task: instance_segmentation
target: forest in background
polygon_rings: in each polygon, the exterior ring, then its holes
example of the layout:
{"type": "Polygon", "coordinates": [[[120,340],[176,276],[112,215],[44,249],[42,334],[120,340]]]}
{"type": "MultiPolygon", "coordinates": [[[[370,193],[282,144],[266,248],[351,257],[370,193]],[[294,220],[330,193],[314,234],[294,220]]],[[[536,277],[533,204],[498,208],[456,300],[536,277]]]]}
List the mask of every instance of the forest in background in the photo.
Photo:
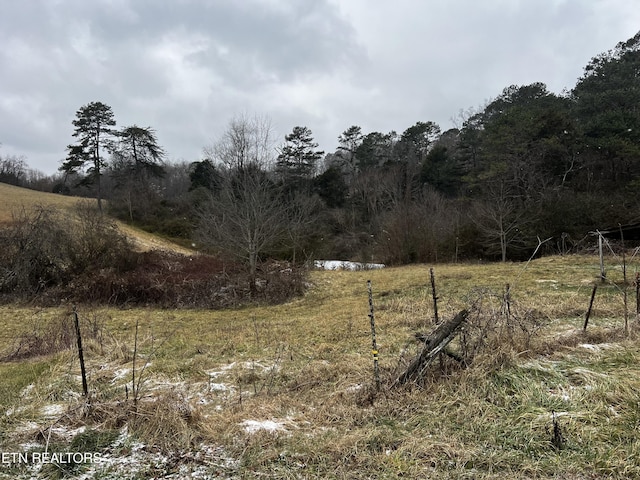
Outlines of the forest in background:
{"type": "Polygon", "coordinates": [[[334,152],[320,152],[309,127],[296,125],[283,141],[276,139],[268,118],[244,116],[231,119],[225,132],[203,149],[203,157],[195,162],[169,163],[153,129],[133,126],[116,129],[112,108],[96,101],[78,109],[73,136],[78,142],[70,145],[58,175],[46,176],[28,168],[25,159],[4,155],[0,160],[0,181],[39,190],[107,199],[108,213],[151,231],[180,240],[203,251],[226,252],[246,260],[253,273],[259,260],[269,257],[301,263],[314,258],[333,258],[401,264],[420,262],[445,262],[469,259],[524,260],[544,241],[544,253],[570,253],[591,243],[589,232],[637,222],[640,218],[640,34],[591,59],[574,88],[559,95],[549,92],[544,83],[509,86],[484,106],[457,114],[456,127],[445,131],[432,121],[419,121],[400,132],[365,132],[357,125],[349,126],[338,137],[334,152]]]}

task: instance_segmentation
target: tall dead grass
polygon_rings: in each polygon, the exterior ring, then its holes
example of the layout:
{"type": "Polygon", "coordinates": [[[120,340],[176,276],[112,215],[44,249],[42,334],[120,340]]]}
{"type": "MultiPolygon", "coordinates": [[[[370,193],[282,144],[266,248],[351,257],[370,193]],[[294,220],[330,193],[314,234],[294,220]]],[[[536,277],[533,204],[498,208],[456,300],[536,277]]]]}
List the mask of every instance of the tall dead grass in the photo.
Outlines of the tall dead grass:
{"type": "MultiPolygon", "coordinates": [[[[448,319],[463,307],[476,304],[464,333],[450,346],[456,353],[468,352],[465,364],[448,357],[431,365],[422,382],[370,395],[373,379],[366,281],[372,279],[383,385],[389,384],[402,361],[420,351],[415,332],[429,333],[434,321],[425,265],[371,272],[313,272],[309,280],[314,285],[305,295],[276,306],[251,306],[218,311],[133,309],[112,311],[106,323],[115,341],[102,352],[95,348],[89,361],[89,372],[102,396],[96,396],[90,416],[78,414],[74,422],[105,430],[124,428],[150,447],[175,452],[201,443],[223,447],[243,475],[281,478],[580,478],[633,477],[640,474],[636,429],[638,420],[637,398],[640,356],[635,325],[624,335],[621,297],[612,290],[596,298],[596,309],[586,334],[581,330],[590,292],[589,284],[597,273],[597,260],[581,258],[533,261],[523,273],[520,265],[454,265],[435,268],[441,319],[448,319]],[[123,388],[131,374],[120,377],[114,371],[131,369],[134,326],[138,319],[143,332],[141,352],[150,363],[146,390],[135,411],[123,388]],[[564,441],[560,449],[553,444],[554,414],[564,441]],[[262,422],[279,428],[248,431],[246,421],[262,422]],[[505,283],[511,283],[510,310],[505,309],[505,283]],[[149,357],[151,350],[166,336],[168,340],[149,357]]],[[[43,380],[35,387],[41,400],[51,393],[56,401],[81,402],[61,396],[65,389],[77,388],[77,368],[66,363],[56,373],[70,380],[51,387],[43,380]]]]}

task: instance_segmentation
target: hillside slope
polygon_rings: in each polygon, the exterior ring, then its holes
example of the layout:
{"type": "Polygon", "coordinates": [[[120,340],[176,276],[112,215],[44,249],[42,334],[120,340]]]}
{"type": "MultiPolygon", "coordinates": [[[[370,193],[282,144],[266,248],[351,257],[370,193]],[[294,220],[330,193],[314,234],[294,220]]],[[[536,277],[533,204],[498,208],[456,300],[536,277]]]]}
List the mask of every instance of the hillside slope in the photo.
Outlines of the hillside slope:
{"type": "MultiPolygon", "coordinates": [[[[84,198],[67,196],[50,193],[36,191],[2,183],[0,183],[0,224],[10,222],[14,214],[23,209],[30,210],[39,206],[45,206],[69,212],[79,203],[94,200],[84,198]]],[[[156,250],[163,250],[186,254],[194,253],[189,250],[176,244],[139,229],[114,220],[120,230],[128,236],[141,251],[156,250]]]]}

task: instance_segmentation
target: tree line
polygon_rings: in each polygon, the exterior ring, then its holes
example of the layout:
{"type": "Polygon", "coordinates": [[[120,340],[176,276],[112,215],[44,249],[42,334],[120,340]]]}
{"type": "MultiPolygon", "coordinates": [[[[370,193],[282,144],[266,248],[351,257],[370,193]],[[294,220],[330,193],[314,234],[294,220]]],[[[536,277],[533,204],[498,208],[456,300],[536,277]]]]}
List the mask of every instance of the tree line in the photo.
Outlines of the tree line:
{"type": "Polygon", "coordinates": [[[84,193],[109,200],[109,211],[121,218],[202,248],[231,254],[246,261],[254,275],[259,260],[266,257],[302,262],[314,257],[380,261],[391,264],[478,259],[516,260],[528,257],[544,238],[546,252],[565,253],[580,247],[590,231],[638,221],[640,175],[640,33],[590,60],[574,88],[561,94],[550,93],[543,82],[509,86],[484,106],[457,114],[456,127],[444,131],[433,121],[419,121],[400,132],[366,132],[354,124],[338,135],[334,152],[320,152],[309,127],[297,126],[278,143],[267,118],[242,116],[231,120],[224,132],[203,150],[203,158],[192,163],[168,163],[152,128],[132,126],[117,130],[111,108],[97,101],[80,108],[73,123],[75,143],[70,145],[53,190],[63,193],[84,193]]]}

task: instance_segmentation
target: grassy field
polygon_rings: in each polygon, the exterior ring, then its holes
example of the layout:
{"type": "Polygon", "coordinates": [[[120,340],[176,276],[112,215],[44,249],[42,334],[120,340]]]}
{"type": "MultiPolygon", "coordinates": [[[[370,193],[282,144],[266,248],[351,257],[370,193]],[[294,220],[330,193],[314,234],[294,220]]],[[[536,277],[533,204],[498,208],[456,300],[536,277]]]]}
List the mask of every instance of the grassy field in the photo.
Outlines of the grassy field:
{"type": "MultiPolygon", "coordinates": [[[[28,211],[36,207],[44,206],[54,208],[63,212],[71,212],[80,203],[87,202],[94,203],[95,200],[35,191],[2,183],[0,183],[0,225],[11,221],[15,215],[24,209],[28,211]]],[[[167,250],[188,254],[193,252],[176,244],[143,231],[135,227],[117,221],[118,226],[135,244],[141,250],[150,250],[154,249],[167,250]]]]}
{"type": "Polygon", "coordinates": [[[38,205],[44,205],[66,210],[70,210],[81,200],[75,197],[66,196],[41,192],[37,192],[27,189],[10,185],[4,183],[0,183],[0,223],[5,223],[12,220],[12,214],[23,208],[30,209],[38,205]]]}
{"type": "MultiPolygon", "coordinates": [[[[187,472],[234,478],[261,476],[280,478],[626,478],[640,476],[638,429],[640,425],[640,369],[634,309],[629,334],[625,334],[622,287],[608,282],[599,289],[587,334],[581,330],[598,266],[595,257],[574,256],[538,259],[528,264],[446,265],[435,266],[441,319],[472,303],[499,297],[510,282],[513,318],[543,318],[526,351],[506,342],[480,356],[469,368],[432,369],[421,386],[388,388],[404,352],[413,355],[419,346],[412,339],[415,331],[430,331],[433,313],[427,265],[362,272],[312,272],[308,294],[284,305],[219,311],[78,308],[85,329],[99,329],[101,334],[86,342],[85,350],[92,403],[91,412],[85,410],[76,355],[73,351],[0,364],[1,385],[3,451],[43,449],[48,437],[50,447],[69,451],[84,441],[103,451],[105,460],[88,471],[97,478],[178,478],[187,472]],[[366,280],[371,278],[384,390],[372,399],[372,368],[366,280]],[[137,405],[133,406],[131,381],[137,323],[136,373],[141,380],[137,405]],[[122,463],[134,457],[141,468],[132,477],[123,477],[122,463]],[[553,417],[558,422],[557,446],[553,446],[553,417]]],[[[71,321],[69,307],[41,310],[6,305],[0,309],[3,342],[9,352],[21,337],[43,329],[49,322],[71,321]]],[[[620,268],[611,268],[609,278],[621,277],[620,268]]]]}
{"type": "MultiPolygon", "coordinates": [[[[483,347],[466,368],[447,358],[431,366],[420,383],[393,388],[389,386],[420,347],[413,334],[434,329],[429,265],[420,265],[363,272],[311,271],[306,295],[282,305],[210,311],[197,310],[115,309],[78,305],[91,400],[89,406],[83,397],[77,350],[67,347],[45,355],[16,356],[57,340],[73,346],[72,305],[43,309],[14,305],[0,306],[0,333],[5,361],[0,363],[0,452],[99,452],[100,460],[86,465],[0,463],[0,478],[259,478],[550,478],[577,479],[640,477],[640,348],[635,310],[635,286],[624,284],[620,258],[607,256],[607,282],[600,283],[597,257],[575,256],[536,259],[529,263],[434,265],[440,319],[448,319],[464,308],[471,308],[469,324],[496,321],[500,328],[486,329],[483,347]],[[371,280],[382,383],[381,392],[374,392],[367,280],[371,280]],[[593,285],[599,285],[587,333],[582,328],[593,285]],[[510,284],[510,303],[507,311],[504,294],[510,284]],[[629,305],[625,316],[624,291],[629,305]]],[[[635,258],[626,267],[630,279],[640,267],[635,258]]]]}

